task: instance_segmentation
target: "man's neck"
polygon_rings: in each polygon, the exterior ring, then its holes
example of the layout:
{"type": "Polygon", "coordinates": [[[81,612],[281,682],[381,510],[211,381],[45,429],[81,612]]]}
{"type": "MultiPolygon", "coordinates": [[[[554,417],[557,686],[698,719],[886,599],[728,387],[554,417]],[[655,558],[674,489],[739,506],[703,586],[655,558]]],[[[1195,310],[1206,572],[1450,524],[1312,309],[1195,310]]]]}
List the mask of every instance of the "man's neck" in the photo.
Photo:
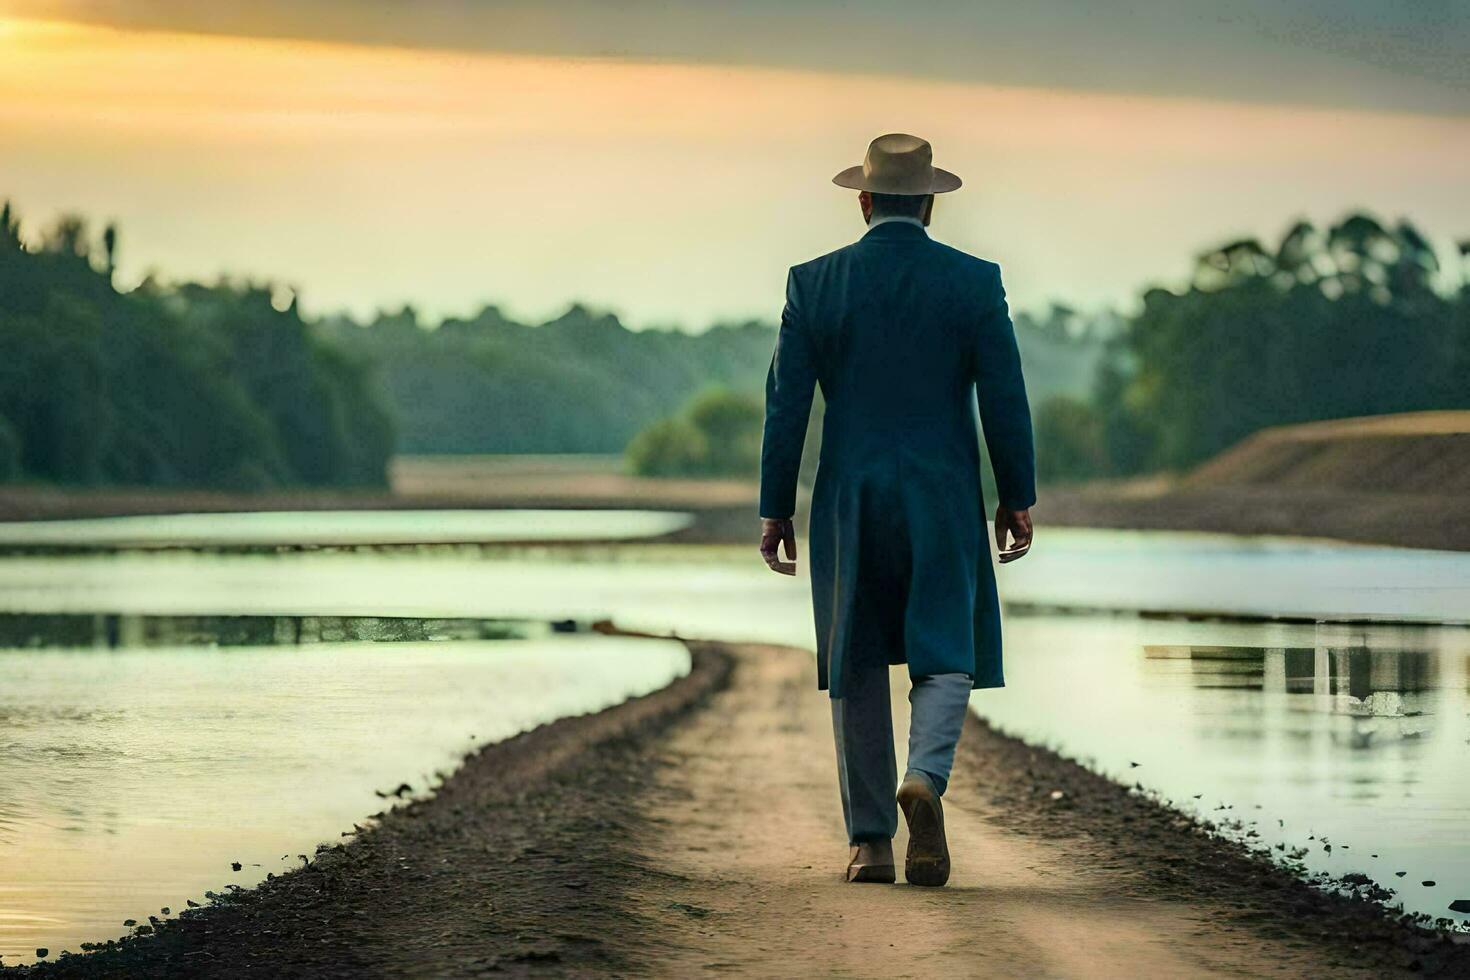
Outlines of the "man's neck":
{"type": "Polygon", "coordinates": [[[876,216],[871,219],[868,224],[869,229],[874,228],[881,224],[892,222],[902,222],[912,224],[922,229],[925,227],[924,222],[917,217],[897,215],[887,215],[885,216],[876,216]]]}

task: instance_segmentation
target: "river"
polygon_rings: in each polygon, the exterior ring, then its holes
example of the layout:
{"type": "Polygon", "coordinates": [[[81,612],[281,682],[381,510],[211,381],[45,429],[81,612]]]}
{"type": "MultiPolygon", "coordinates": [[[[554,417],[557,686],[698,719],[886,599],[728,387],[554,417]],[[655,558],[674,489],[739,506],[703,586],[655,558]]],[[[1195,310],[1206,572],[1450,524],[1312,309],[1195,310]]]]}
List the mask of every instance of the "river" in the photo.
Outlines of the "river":
{"type": "MultiPolygon", "coordinates": [[[[564,714],[595,709],[660,685],[688,668],[678,644],[546,633],[547,621],[611,619],[631,629],[812,645],[807,583],[770,575],[750,548],[673,546],[649,543],[224,554],[169,543],[172,549],[0,557],[0,719],[0,939],[4,960],[119,934],[123,923],[289,865],[385,805],[374,791],[424,787],[470,748],[564,714]]],[[[1409,909],[1466,923],[1448,904],[1470,894],[1470,629],[1470,555],[1272,539],[1043,529],[1032,556],[999,572],[1007,611],[1007,689],[975,692],[974,709],[998,725],[1214,820],[1240,821],[1236,832],[1296,852],[1312,871],[1366,871],[1409,909]]],[[[382,540],[412,538],[383,513],[382,540]]],[[[375,536],[359,515],[353,533],[375,536]]]]}

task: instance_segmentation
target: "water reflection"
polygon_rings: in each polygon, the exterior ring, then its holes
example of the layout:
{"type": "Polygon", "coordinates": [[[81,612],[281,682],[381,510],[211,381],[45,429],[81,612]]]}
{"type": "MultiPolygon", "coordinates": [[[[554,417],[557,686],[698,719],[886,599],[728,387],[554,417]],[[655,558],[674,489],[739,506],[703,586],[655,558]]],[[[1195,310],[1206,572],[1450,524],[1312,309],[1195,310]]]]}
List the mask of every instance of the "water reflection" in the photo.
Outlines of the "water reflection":
{"type": "Polygon", "coordinates": [[[378,793],[407,782],[416,794],[434,785],[468,751],[559,717],[589,712],[657,688],[689,669],[687,650],[669,641],[563,634],[557,626],[474,619],[399,619],[350,616],[0,616],[0,956],[7,965],[29,960],[39,946],[57,952],[124,933],[123,921],[204,899],[206,891],[254,884],[384,807],[378,793]]]}
{"type": "Polygon", "coordinates": [[[551,632],[575,632],[579,626],[573,620],[541,624],[482,618],[429,618],[361,616],[162,616],[106,613],[102,614],[0,614],[0,649],[83,648],[284,646],[347,641],[395,642],[516,639],[551,632]]]}
{"type": "Polygon", "coordinates": [[[1433,662],[1425,649],[1370,649],[1365,646],[1202,646],[1144,645],[1144,656],[1151,660],[1189,660],[1196,688],[1232,688],[1269,693],[1311,693],[1329,710],[1352,714],[1392,714],[1405,714],[1403,695],[1415,695],[1436,687],[1433,662]]]}
{"type": "Polygon", "coordinates": [[[324,547],[383,546],[608,540],[652,538],[689,527],[693,517],[687,513],[641,510],[506,510],[427,510],[194,513],[14,522],[0,522],[0,551],[176,548],[273,550],[324,547]]]}
{"type": "Polygon", "coordinates": [[[1008,688],[975,695],[975,708],[1010,732],[1054,747],[1130,784],[1137,782],[1207,820],[1242,820],[1240,832],[1282,854],[1304,847],[1307,868],[1336,875],[1361,872],[1389,890],[1409,910],[1466,921],[1449,903],[1470,894],[1470,782],[1463,777],[1470,768],[1470,628],[1164,619],[1124,616],[1012,615],[1008,621],[1008,688]]]}
{"type": "MultiPolygon", "coordinates": [[[[1423,718],[1432,706],[1433,698],[1424,696],[1440,686],[1435,658],[1425,649],[1369,648],[1360,636],[1352,646],[1271,647],[1145,644],[1143,650],[1146,659],[1154,661],[1186,660],[1195,688],[1257,691],[1264,695],[1305,695],[1288,699],[1288,707],[1362,718],[1423,718]]],[[[1416,737],[1424,733],[1424,725],[1412,724],[1402,728],[1406,737],[1416,737]]],[[[1318,626],[1319,633],[1333,628],[1318,626]]]]}

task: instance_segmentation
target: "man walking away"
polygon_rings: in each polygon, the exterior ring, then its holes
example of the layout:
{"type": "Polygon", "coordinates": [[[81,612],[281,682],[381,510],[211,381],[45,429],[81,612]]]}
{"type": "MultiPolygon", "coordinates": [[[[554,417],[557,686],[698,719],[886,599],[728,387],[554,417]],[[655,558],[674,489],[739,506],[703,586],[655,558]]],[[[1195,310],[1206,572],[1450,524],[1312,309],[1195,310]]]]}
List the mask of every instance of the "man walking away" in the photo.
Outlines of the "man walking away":
{"type": "Polygon", "coordinates": [[[760,499],[762,557],[774,571],[795,574],[796,549],[793,518],[801,453],[815,385],[820,384],[827,407],[810,519],[811,583],[817,634],[818,686],[831,694],[839,783],[850,848],[847,881],[894,882],[893,840],[901,807],[910,831],[904,876],[913,885],[944,885],[951,871],[941,806],[972,689],[1003,685],[999,605],[985,528],[975,403],[999,490],[993,529],[1001,563],[1021,558],[1031,546],[1034,464],[1030,416],[1015,338],[997,265],[935,242],[926,234],[936,194],[959,189],[960,178],[933,166],[930,144],[914,136],[893,133],[872,141],[864,163],[832,178],[837,185],[855,190],[868,230],[859,241],[790,270],[778,339],[767,382],[760,499]],[[887,666],[906,662],[912,683],[908,762],[902,785],[897,785],[887,666]]]}

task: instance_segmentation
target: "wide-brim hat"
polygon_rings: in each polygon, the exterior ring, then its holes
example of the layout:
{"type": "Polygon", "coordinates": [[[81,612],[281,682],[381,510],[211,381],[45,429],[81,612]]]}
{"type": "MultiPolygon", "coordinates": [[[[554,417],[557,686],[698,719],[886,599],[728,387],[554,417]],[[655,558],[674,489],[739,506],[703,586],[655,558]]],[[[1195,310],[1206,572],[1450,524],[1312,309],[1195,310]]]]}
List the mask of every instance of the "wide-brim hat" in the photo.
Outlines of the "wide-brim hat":
{"type": "Polygon", "coordinates": [[[874,139],[870,144],[863,164],[845,169],[832,178],[833,183],[842,187],[876,193],[898,195],[924,195],[949,192],[957,189],[963,184],[957,174],[932,166],[932,147],[926,140],[907,134],[887,134],[874,139]]]}

